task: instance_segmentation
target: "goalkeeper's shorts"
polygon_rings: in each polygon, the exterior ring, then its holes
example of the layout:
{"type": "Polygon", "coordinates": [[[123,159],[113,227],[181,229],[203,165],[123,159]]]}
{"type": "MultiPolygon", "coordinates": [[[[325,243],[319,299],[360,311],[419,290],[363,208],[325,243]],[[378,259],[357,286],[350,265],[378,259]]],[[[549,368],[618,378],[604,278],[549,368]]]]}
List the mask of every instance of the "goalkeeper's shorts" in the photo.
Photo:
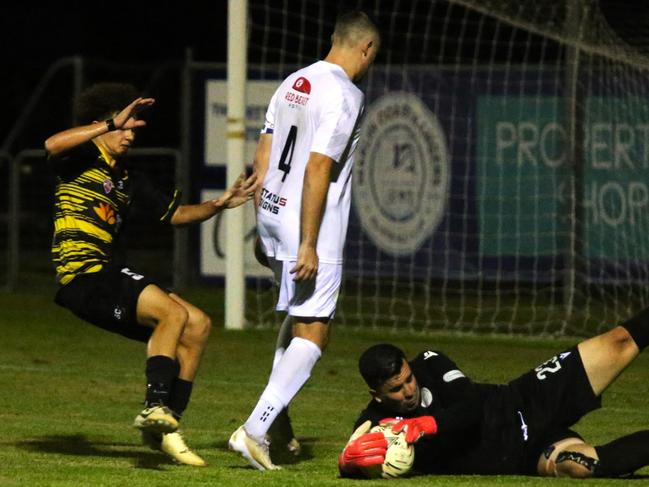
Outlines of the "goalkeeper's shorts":
{"type": "Polygon", "coordinates": [[[521,411],[529,434],[529,440],[525,442],[523,448],[528,454],[527,462],[530,473],[536,473],[536,466],[539,456],[546,447],[561,439],[569,437],[579,437],[579,435],[569,429],[587,413],[601,407],[601,397],[594,394],[577,347],[572,347],[546,361],[508,384],[523,400],[524,404],[521,411]]]}

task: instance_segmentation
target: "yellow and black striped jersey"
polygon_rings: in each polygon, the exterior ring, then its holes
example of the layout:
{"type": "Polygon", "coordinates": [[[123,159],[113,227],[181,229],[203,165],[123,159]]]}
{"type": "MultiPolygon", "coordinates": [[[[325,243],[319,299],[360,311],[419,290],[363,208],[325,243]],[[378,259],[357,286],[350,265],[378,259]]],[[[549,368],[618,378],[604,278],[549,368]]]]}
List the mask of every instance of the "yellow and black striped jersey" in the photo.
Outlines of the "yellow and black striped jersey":
{"type": "Polygon", "coordinates": [[[57,275],[57,281],[61,284],[68,284],[76,275],[98,271],[114,257],[117,238],[133,205],[145,211],[148,216],[168,223],[180,202],[180,194],[177,190],[167,194],[151,184],[145,176],[119,167],[112,168],[94,143],[88,142],[57,157],[50,157],[49,161],[56,176],[54,207],[54,232],[51,252],[57,275]]]}

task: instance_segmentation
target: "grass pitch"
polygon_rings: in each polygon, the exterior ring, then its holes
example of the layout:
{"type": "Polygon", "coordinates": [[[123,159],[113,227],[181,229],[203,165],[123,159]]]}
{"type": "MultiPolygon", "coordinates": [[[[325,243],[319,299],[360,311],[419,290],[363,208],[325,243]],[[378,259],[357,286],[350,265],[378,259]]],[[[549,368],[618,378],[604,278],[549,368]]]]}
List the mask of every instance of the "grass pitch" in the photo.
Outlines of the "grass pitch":
{"type": "MultiPolygon", "coordinates": [[[[242,459],[227,451],[227,441],[232,431],[245,420],[265,384],[271,363],[275,337],[273,330],[225,331],[217,325],[222,323],[222,293],[204,291],[184,294],[187,298],[212,313],[216,327],[210,341],[183,426],[189,444],[210,464],[202,469],[173,465],[166,457],[143,446],[130,423],[141,408],[144,384],[144,346],[83,323],[51,301],[51,293],[0,294],[0,486],[157,486],[232,485],[237,486],[386,485],[386,481],[357,481],[338,478],[336,458],[346,441],[354,419],[369,397],[356,369],[357,356],[369,345],[381,341],[395,342],[411,356],[425,348],[437,348],[446,352],[475,380],[503,382],[540,363],[576,340],[549,340],[364,331],[334,328],[330,345],[308,383],[290,407],[295,428],[305,450],[299,459],[279,458],[284,470],[276,472],[258,472],[248,467],[242,459]]],[[[604,395],[604,407],[587,417],[575,427],[588,440],[597,444],[636,430],[649,428],[649,355],[646,351],[604,395]]],[[[583,481],[504,476],[422,477],[398,480],[399,485],[471,486],[476,485],[627,485],[629,481],[595,480],[583,481]]],[[[644,468],[632,485],[649,484],[649,469],[644,468]]]]}

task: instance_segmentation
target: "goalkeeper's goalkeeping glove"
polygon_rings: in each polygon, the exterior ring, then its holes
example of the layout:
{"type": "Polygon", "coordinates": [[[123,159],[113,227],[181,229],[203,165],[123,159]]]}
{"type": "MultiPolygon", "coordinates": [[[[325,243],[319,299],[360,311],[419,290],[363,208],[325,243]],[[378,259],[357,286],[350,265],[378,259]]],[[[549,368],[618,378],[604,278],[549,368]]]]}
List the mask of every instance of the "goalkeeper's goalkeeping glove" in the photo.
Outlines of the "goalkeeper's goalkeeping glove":
{"type": "Polygon", "coordinates": [[[405,441],[410,444],[415,442],[422,437],[428,435],[435,435],[437,432],[437,422],[433,416],[421,416],[413,418],[405,419],[386,418],[380,421],[380,425],[388,424],[392,424],[391,428],[393,433],[398,433],[405,429],[405,441]]]}
{"type": "Polygon", "coordinates": [[[339,470],[342,476],[357,476],[362,473],[363,468],[379,465],[384,462],[387,449],[387,441],[382,432],[377,432],[369,433],[371,426],[371,421],[368,420],[357,428],[351,436],[347,444],[342,452],[339,456],[338,462],[339,470]]]}

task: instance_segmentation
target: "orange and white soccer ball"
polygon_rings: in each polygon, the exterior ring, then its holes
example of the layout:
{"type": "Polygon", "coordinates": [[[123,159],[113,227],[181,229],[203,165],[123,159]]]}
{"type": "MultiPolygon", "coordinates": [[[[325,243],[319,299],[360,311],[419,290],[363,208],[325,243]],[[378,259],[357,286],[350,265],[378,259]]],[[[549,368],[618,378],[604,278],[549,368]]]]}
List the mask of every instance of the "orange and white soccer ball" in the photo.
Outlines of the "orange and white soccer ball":
{"type": "Polygon", "coordinates": [[[378,425],[369,430],[372,432],[382,432],[388,443],[384,464],[375,467],[366,469],[366,475],[371,478],[396,478],[406,476],[410,471],[414,463],[415,455],[414,446],[408,444],[405,440],[405,432],[395,433],[391,432],[391,425],[388,424],[384,425],[378,425]]]}

